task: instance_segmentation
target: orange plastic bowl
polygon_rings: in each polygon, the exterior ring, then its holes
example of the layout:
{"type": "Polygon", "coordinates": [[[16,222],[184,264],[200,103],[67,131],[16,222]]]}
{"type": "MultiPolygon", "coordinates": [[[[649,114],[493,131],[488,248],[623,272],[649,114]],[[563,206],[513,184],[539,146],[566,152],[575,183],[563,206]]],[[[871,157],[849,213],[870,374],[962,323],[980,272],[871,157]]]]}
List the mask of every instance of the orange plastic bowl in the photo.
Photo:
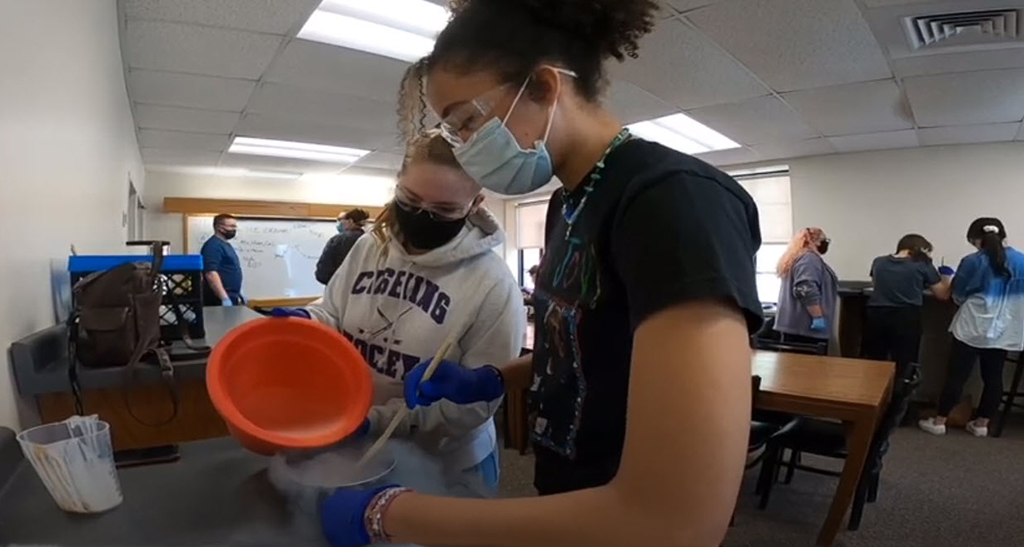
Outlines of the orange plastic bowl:
{"type": "Polygon", "coordinates": [[[285,449],[305,449],[322,447],[338,442],[358,429],[367,415],[372,402],[373,384],[368,366],[356,348],[337,331],[314,321],[295,318],[265,318],[252,321],[232,330],[216,345],[209,358],[206,376],[208,392],[215,407],[226,422],[230,432],[244,447],[259,454],[270,455],[285,449]]]}

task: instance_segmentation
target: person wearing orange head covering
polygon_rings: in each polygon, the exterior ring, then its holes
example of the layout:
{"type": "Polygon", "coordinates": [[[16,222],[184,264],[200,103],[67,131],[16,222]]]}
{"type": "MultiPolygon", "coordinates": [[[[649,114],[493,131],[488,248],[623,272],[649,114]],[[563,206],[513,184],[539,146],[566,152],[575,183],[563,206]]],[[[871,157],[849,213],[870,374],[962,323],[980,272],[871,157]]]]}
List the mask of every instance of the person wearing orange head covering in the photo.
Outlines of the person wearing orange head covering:
{"type": "Polygon", "coordinates": [[[836,273],[823,259],[829,248],[830,240],[822,229],[814,227],[799,230],[778,263],[777,273],[782,280],[774,329],[782,334],[784,342],[815,343],[828,342],[832,329],[832,322],[837,308],[838,284],[836,273]]]}

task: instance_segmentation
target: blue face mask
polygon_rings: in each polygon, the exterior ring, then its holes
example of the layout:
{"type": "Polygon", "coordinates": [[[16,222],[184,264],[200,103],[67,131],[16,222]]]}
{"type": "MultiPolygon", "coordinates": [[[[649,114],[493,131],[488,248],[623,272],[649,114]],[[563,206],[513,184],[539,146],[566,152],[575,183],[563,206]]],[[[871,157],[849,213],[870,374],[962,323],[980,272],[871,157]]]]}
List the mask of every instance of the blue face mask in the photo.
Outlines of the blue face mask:
{"type": "Polygon", "coordinates": [[[507,121],[526,88],[528,80],[523,85],[504,119],[500,120],[496,117],[486,123],[463,145],[455,148],[453,152],[462,167],[480,186],[502,195],[523,195],[539,189],[551,181],[553,174],[552,162],[545,144],[550,131],[557,102],[552,105],[543,140],[536,141],[533,149],[522,149],[506,125],[507,121]]]}

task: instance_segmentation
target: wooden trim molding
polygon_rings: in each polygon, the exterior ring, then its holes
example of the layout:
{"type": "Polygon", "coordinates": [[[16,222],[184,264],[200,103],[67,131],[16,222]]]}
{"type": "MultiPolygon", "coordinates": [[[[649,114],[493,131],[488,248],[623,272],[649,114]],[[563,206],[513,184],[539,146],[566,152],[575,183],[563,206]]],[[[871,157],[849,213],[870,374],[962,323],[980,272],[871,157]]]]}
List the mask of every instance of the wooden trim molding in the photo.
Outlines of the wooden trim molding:
{"type": "Polygon", "coordinates": [[[225,213],[243,217],[262,218],[321,219],[335,219],[341,211],[357,208],[365,209],[373,218],[380,214],[382,207],[363,206],[340,204],[308,203],[274,201],[221,199],[165,197],[163,203],[163,212],[168,213],[180,213],[191,216],[212,215],[225,213]]]}
{"type": "Polygon", "coordinates": [[[250,300],[245,303],[249,308],[264,308],[284,307],[288,308],[297,307],[303,307],[318,299],[320,297],[298,297],[294,298],[286,298],[268,299],[250,300]]]}

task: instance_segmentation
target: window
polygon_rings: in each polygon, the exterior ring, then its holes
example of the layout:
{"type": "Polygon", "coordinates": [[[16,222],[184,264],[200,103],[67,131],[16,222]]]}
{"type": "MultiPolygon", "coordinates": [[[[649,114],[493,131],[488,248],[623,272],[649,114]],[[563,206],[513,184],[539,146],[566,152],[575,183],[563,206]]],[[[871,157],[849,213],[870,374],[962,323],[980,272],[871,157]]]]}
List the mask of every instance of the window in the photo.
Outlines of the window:
{"type": "Polygon", "coordinates": [[[787,247],[793,232],[792,210],[790,180],[787,166],[733,172],[731,174],[752,196],[759,210],[762,245],[756,258],[757,285],[759,297],[762,302],[777,303],[781,283],[776,274],[776,265],[787,247]]]}
{"type": "Polygon", "coordinates": [[[546,217],[548,200],[524,202],[516,205],[516,240],[518,252],[518,268],[517,275],[520,285],[528,289],[533,289],[533,281],[528,274],[530,268],[539,264],[543,253],[546,217]]]}

